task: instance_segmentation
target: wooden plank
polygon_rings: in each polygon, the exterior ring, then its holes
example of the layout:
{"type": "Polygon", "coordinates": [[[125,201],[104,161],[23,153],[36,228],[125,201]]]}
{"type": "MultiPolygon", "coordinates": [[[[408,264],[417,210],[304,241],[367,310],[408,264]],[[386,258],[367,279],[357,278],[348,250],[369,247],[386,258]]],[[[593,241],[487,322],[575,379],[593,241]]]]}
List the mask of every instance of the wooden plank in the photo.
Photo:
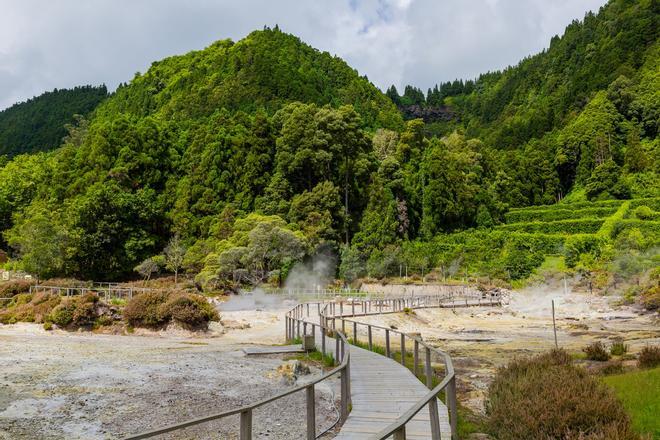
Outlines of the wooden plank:
{"type": "Polygon", "coordinates": [[[300,344],[295,345],[279,346],[248,347],[242,349],[246,355],[259,355],[276,354],[299,353],[303,353],[305,352],[300,344]]]}
{"type": "MultiPolygon", "coordinates": [[[[351,395],[352,409],[335,439],[346,440],[358,439],[363,440],[377,433],[389,425],[408,410],[428,393],[428,389],[406,368],[394,360],[381,355],[355,346],[350,346],[350,359],[351,395]]],[[[406,426],[406,439],[432,439],[432,424],[429,410],[421,410],[406,426]]],[[[437,411],[442,439],[451,439],[451,434],[447,407],[437,399],[437,411]]],[[[330,346],[332,351],[336,349],[334,344],[325,344],[330,346]]]]}

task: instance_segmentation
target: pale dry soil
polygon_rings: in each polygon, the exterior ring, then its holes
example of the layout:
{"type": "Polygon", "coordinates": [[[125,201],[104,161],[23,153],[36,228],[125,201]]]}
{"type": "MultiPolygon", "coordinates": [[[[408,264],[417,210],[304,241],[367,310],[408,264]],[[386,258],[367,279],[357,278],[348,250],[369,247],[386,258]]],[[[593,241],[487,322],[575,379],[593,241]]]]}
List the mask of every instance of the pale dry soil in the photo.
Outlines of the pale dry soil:
{"type": "MultiPolygon", "coordinates": [[[[420,332],[423,339],[450,353],[457,371],[459,400],[474,411],[483,412],[485,394],[496,369],[515,357],[539,353],[554,347],[551,300],[555,299],[558,345],[574,353],[580,353],[585,346],[594,341],[601,340],[608,346],[616,338],[623,338],[630,348],[630,354],[634,354],[647,344],[660,344],[660,321],[657,313],[644,313],[635,307],[618,305],[621,299],[614,296],[598,296],[575,292],[564,293],[563,288],[529,288],[512,294],[509,303],[500,308],[479,307],[450,309],[416,309],[412,315],[394,314],[359,318],[360,321],[369,322],[387,327],[392,326],[407,332],[420,332]]],[[[376,331],[373,336],[377,343],[384,344],[384,335],[376,331]]],[[[366,341],[366,328],[358,331],[361,340],[366,341]]],[[[397,344],[396,337],[391,343],[397,344]]]]}
{"type": "MultiPolygon", "coordinates": [[[[294,385],[283,378],[276,369],[286,362],[281,355],[246,356],[241,349],[249,345],[283,343],[283,308],[269,311],[250,310],[222,312],[223,325],[214,324],[208,333],[194,334],[181,330],[154,332],[141,331],[133,335],[113,335],[84,332],[72,333],[58,330],[47,332],[35,324],[0,325],[0,439],[111,439],[239,407],[273,395],[294,385]]],[[[299,393],[254,411],[254,439],[298,439],[304,437],[304,394],[299,393]]],[[[159,437],[167,439],[238,439],[238,415],[159,437]]],[[[317,424],[320,428],[331,426],[335,419],[334,383],[317,385],[317,424]]],[[[298,383],[305,383],[321,370],[312,367],[312,375],[299,377],[298,383]]]]}

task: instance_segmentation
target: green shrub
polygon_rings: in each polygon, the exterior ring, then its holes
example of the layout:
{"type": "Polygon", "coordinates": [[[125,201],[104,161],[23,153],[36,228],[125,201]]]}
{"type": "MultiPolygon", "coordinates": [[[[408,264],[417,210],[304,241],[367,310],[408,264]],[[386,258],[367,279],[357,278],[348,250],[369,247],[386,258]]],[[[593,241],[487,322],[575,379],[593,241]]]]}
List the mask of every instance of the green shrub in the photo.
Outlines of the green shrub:
{"type": "Polygon", "coordinates": [[[652,210],[657,212],[660,211],[660,197],[656,197],[652,198],[645,198],[635,199],[630,201],[630,208],[635,209],[641,206],[646,206],[652,210]]]}
{"type": "Polygon", "coordinates": [[[622,341],[624,340],[617,340],[612,343],[612,344],[610,348],[610,354],[616,356],[621,356],[628,352],[628,346],[622,341]]]}
{"type": "Polygon", "coordinates": [[[169,293],[156,291],[148,291],[135,296],[129,301],[123,311],[124,319],[132,326],[156,327],[164,324],[169,321],[169,317],[163,318],[159,312],[159,307],[167,301],[169,293]]]}
{"type": "Polygon", "coordinates": [[[217,311],[203,296],[182,292],[161,292],[154,291],[142,293],[134,297],[129,301],[124,309],[124,318],[131,326],[156,327],[164,325],[173,320],[183,325],[191,328],[204,326],[210,321],[219,319],[217,311]]]}
{"type": "Polygon", "coordinates": [[[610,359],[610,353],[606,349],[604,344],[600,341],[596,341],[584,348],[583,351],[587,355],[587,359],[595,361],[606,361],[610,359]]]}
{"type": "Polygon", "coordinates": [[[90,293],[85,295],[64,298],[59,305],[55,307],[49,316],[49,320],[62,328],[69,327],[77,327],[93,325],[95,321],[98,317],[96,304],[98,301],[98,296],[90,293]]]}
{"type": "Polygon", "coordinates": [[[49,331],[53,329],[53,325],[52,322],[48,321],[46,322],[44,322],[43,326],[44,330],[49,331]]]}
{"type": "Polygon", "coordinates": [[[159,307],[159,314],[162,319],[173,320],[185,326],[194,328],[207,325],[209,321],[219,320],[218,314],[214,307],[201,295],[185,293],[176,293],[170,295],[167,301],[159,307]]]}
{"type": "Polygon", "coordinates": [[[644,205],[637,207],[634,211],[634,217],[640,220],[651,220],[655,219],[655,212],[645,205],[644,205]]]}
{"type": "Polygon", "coordinates": [[[639,353],[637,363],[639,368],[653,368],[660,365],[660,346],[652,346],[648,345],[643,348],[639,353]]]}
{"type": "Polygon", "coordinates": [[[588,254],[597,259],[600,255],[603,247],[606,243],[606,239],[593,234],[578,234],[567,238],[564,244],[564,256],[567,267],[575,267],[579,260],[582,254],[588,254]]]}
{"type": "Polygon", "coordinates": [[[69,326],[73,321],[73,317],[76,307],[76,305],[72,302],[67,301],[55,307],[51,313],[49,317],[50,321],[63,328],[69,326]]]}
{"type": "Polygon", "coordinates": [[[621,404],[606,386],[583,370],[572,365],[570,356],[563,350],[554,350],[530,359],[516,359],[507,366],[499,369],[490,386],[486,403],[487,425],[491,434],[500,440],[539,439],[609,439],[630,440],[638,438],[631,430],[629,419],[621,404]]]}
{"type": "Polygon", "coordinates": [[[655,285],[650,287],[643,291],[640,295],[640,303],[645,309],[650,310],[656,310],[660,309],[660,286],[655,285]]]}
{"type": "Polygon", "coordinates": [[[641,231],[641,233],[646,237],[646,246],[656,245],[656,246],[660,244],[660,221],[645,221],[633,219],[627,220],[620,220],[615,223],[612,228],[610,238],[616,238],[624,231],[635,228],[641,231]]]}

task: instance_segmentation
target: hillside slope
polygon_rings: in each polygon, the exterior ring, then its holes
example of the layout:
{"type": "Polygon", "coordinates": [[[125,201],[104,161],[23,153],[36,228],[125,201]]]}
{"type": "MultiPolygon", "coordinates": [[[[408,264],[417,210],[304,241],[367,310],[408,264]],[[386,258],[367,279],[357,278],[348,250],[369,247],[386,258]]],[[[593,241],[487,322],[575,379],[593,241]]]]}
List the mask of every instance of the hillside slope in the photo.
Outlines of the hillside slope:
{"type": "Polygon", "coordinates": [[[107,97],[107,90],[105,86],[85,86],[72,89],[57,89],[12,106],[0,112],[0,155],[14,156],[18,154],[52,150],[60,145],[66,133],[65,125],[74,123],[74,115],[86,116],[101,102],[107,97]]]}

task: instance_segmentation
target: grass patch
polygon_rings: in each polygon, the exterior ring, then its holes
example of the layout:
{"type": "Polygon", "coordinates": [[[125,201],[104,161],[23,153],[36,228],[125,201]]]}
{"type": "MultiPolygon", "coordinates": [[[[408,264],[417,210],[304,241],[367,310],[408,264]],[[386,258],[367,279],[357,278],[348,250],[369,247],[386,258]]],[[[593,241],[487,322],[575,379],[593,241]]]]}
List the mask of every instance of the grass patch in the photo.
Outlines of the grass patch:
{"type": "Polygon", "coordinates": [[[326,353],[324,356],[319,350],[314,350],[309,352],[296,354],[285,357],[285,360],[296,360],[308,362],[330,369],[335,366],[335,361],[334,356],[330,353],[326,353]]]}
{"type": "Polygon", "coordinates": [[[660,403],[660,396],[658,392],[660,388],[660,367],[652,369],[632,372],[604,377],[603,381],[614,390],[617,396],[622,402],[626,410],[632,419],[633,429],[639,433],[651,435],[651,438],[660,438],[660,403]]]}
{"type": "Polygon", "coordinates": [[[555,256],[549,255],[545,257],[545,258],[542,264],[537,270],[537,272],[565,272],[567,269],[564,258],[563,256],[555,256]]]}

